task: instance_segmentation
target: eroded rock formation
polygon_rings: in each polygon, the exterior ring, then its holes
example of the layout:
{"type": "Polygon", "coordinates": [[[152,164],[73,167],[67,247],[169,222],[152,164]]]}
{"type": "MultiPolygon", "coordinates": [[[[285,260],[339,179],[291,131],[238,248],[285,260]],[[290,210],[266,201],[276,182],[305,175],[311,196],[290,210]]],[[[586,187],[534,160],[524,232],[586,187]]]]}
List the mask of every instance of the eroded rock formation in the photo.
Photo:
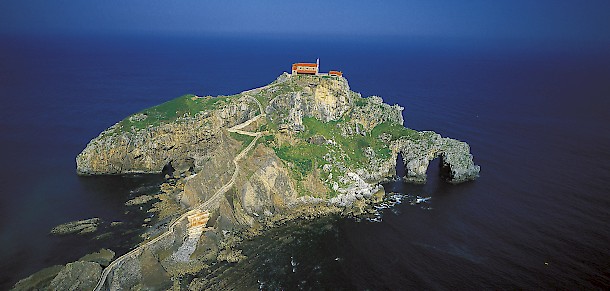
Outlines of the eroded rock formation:
{"type": "MultiPolygon", "coordinates": [[[[77,172],[82,175],[141,173],[158,173],[170,165],[175,171],[173,180],[163,185],[151,211],[160,211],[159,217],[172,217],[175,222],[166,233],[152,232],[144,238],[151,241],[120,259],[121,263],[109,268],[102,286],[112,290],[131,289],[170,288],[173,280],[186,274],[197,275],[215,261],[236,262],[244,257],[236,246],[245,238],[255,235],[264,229],[291,219],[316,217],[330,213],[360,215],[371,204],[382,200],[385,193],[380,183],[395,176],[396,156],[401,153],[406,166],[406,181],[424,184],[429,161],[440,156],[448,182],[459,183],[475,179],[481,169],[474,164],[468,144],[430,132],[417,132],[403,127],[402,106],[385,104],[378,96],[365,98],[350,90],[346,79],[340,77],[294,76],[284,74],[271,84],[236,95],[213,98],[188,95],[133,115],[111,127],[92,140],[77,158],[77,172]],[[189,232],[185,219],[180,220],[179,215],[196,208],[209,214],[205,232],[189,232]]],[[[46,283],[57,287],[82,288],[91,284],[73,272],[85,264],[93,264],[87,276],[100,278],[101,266],[92,262],[78,262],[61,270],[53,269],[51,273],[58,272],[49,284],[49,274],[43,276],[46,283]],[[72,285],[58,285],[61,278],[68,278],[72,285]]],[[[127,204],[131,205],[150,198],[142,197],[127,204]]]]}
{"type": "Polygon", "coordinates": [[[421,140],[399,139],[393,145],[394,151],[400,153],[402,156],[406,172],[405,180],[413,183],[424,184],[426,181],[426,172],[429,166],[429,162],[438,157],[441,159],[441,173],[447,181],[454,184],[476,179],[479,175],[480,170],[480,166],[474,164],[473,157],[470,152],[470,148],[468,144],[454,139],[444,138],[438,134],[430,131],[420,132],[421,140]]]}
{"type": "Polygon", "coordinates": [[[98,137],[93,139],[77,157],[77,174],[83,175],[142,173],[161,173],[164,168],[170,164],[173,169],[183,172],[190,170],[199,170],[212,160],[218,148],[225,149],[228,143],[222,132],[223,129],[245,121],[255,116],[256,112],[256,106],[250,106],[251,100],[243,98],[236,98],[217,110],[208,110],[199,112],[193,115],[188,115],[181,116],[170,122],[150,125],[140,129],[128,128],[126,124],[118,123],[101,133],[98,137]]]}

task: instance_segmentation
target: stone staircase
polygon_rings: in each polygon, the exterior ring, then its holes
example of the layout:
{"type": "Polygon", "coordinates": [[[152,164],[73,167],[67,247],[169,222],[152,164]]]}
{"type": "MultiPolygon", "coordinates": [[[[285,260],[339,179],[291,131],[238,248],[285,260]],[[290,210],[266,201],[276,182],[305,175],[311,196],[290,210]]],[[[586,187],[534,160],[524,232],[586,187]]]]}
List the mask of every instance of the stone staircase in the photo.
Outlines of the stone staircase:
{"type": "Polygon", "coordinates": [[[202,234],[206,229],[206,225],[209,219],[210,213],[206,211],[195,210],[193,214],[187,216],[188,221],[187,236],[184,242],[178,249],[171,257],[173,261],[180,262],[185,262],[189,261],[192,254],[196,249],[197,245],[202,234]]]}

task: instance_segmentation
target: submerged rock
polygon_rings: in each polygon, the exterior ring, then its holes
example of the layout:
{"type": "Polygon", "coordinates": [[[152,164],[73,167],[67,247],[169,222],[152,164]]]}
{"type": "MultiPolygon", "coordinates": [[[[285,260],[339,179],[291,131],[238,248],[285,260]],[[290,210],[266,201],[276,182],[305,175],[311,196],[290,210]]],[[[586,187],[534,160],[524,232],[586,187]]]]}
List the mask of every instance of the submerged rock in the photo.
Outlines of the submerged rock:
{"type": "Polygon", "coordinates": [[[130,206],[144,204],[150,201],[151,200],[155,199],[155,197],[151,195],[141,195],[130,200],[125,203],[126,206],[130,206]]]}
{"type": "MultiPolygon", "coordinates": [[[[346,79],[341,77],[289,75],[284,73],[274,83],[232,96],[202,97],[186,95],[135,114],[114,125],[92,140],[77,158],[77,173],[82,175],[168,172],[168,182],[161,186],[161,193],[155,196],[140,196],[128,201],[125,205],[139,205],[158,197],[149,212],[157,212],[156,216],[167,224],[153,228],[150,233],[163,235],[164,227],[173,219],[198,207],[210,215],[206,225],[193,225],[185,219],[172,226],[173,231],[139,249],[137,254],[126,257],[105,280],[110,289],[169,288],[172,279],[174,286],[187,286],[184,274],[199,274],[218,261],[234,262],[247,261],[238,244],[266,229],[283,224],[290,220],[311,219],[330,214],[357,216],[369,213],[373,203],[382,201],[386,193],[379,183],[395,177],[397,155],[402,155],[406,170],[405,181],[424,184],[430,160],[440,156],[442,173],[449,183],[460,183],[478,178],[480,167],[475,165],[467,143],[428,132],[419,132],[403,127],[402,106],[385,104],[380,96],[364,97],[350,90],[346,79]]],[[[107,252],[102,259],[93,254],[82,258],[93,262],[75,262],[60,273],[68,285],[52,285],[57,288],[80,289],[86,285],[73,271],[89,263],[90,276],[99,276],[96,266],[107,264],[111,258],[107,252]]],[[[59,234],[92,232],[98,226],[99,218],[59,225],[51,232],[59,234]]]]}
{"type": "Polygon", "coordinates": [[[50,232],[55,235],[81,234],[93,233],[93,232],[97,231],[98,226],[102,220],[96,217],[96,218],[87,219],[83,220],[70,222],[56,226],[50,232]]]}

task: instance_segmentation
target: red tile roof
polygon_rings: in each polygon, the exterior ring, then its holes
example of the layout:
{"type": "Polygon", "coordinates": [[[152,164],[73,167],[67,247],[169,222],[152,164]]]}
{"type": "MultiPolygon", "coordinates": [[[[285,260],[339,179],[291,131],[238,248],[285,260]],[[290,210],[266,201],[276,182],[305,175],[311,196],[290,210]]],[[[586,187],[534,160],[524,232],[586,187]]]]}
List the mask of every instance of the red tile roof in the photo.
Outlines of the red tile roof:
{"type": "Polygon", "coordinates": [[[291,66],[294,68],[298,67],[296,66],[307,67],[315,67],[319,66],[315,63],[296,63],[291,66]]]}

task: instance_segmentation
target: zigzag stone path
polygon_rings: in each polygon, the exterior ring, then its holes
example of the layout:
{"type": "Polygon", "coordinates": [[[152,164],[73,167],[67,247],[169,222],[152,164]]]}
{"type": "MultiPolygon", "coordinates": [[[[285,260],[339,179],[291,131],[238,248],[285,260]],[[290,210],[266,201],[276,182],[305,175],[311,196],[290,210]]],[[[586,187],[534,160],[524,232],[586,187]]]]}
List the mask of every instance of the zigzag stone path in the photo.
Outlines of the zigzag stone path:
{"type": "MultiPolygon", "coordinates": [[[[172,222],[168,227],[167,231],[116,259],[103,270],[102,275],[93,291],[102,290],[108,276],[115,267],[120,265],[128,258],[132,258],[140,254],[145,248],[154,244],[163,238],[173,233],[177,225],[189,216],[210,209],[215,209],[218,205],[222,196],[227,191],[234,185],[235,180],[239,173],[239,168],[238,161],[241,159],[253,148],[257,141],[264,133],[260,132],[253,133],[241,130],[255,121],[262,117],[266,117],[262,106],[259,101],[248,94],[267,87],[258,88],[243,92],[245,97],[256,102],[260,110],[260,114],[242,123],[229,128],[228,131],[246,135],[253,136],[254,138],[247,147],[240,152],[233,160],[235,166],[235,170],[229,182],[222,187],[211,197],[203,203],[186,212],[172,222]]],[[[204,230],[204,227],[198,226],[192,230],[189,229],[188,237],[183,244],[172,256],[176,261],[188,261],[189,257],[195,250],[200,237],[204,230]]]]}

